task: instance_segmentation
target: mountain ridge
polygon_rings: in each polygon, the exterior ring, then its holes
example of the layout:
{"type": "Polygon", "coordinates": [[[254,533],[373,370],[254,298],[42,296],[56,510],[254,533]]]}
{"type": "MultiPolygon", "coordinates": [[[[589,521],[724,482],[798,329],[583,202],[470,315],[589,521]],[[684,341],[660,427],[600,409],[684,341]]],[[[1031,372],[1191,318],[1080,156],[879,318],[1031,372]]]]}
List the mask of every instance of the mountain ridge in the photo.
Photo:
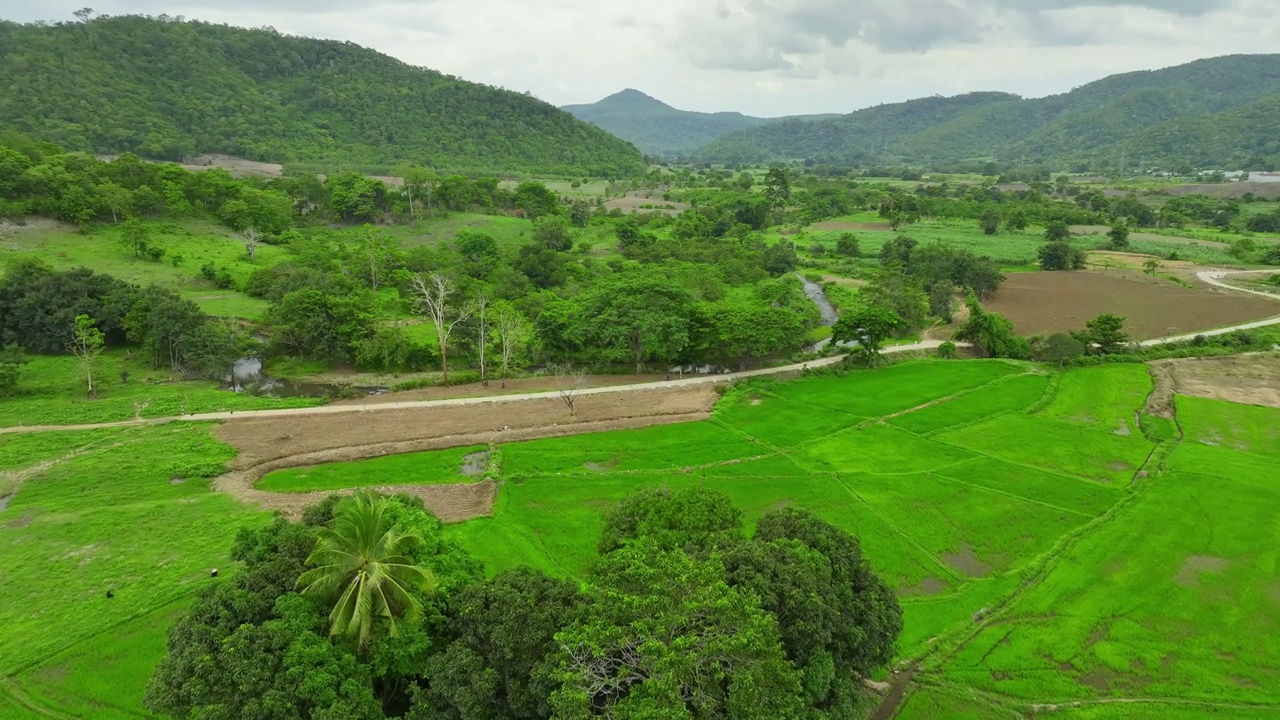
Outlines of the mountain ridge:
{"type": "Polygon", "coordinates": [[[295,161],[387,168],[407,161],[447,170],[518,171],[575,174],[620,175],[643,170],[643,159],[635,147],[532,96],[463,80],[433,70],[411,66],[385,54],[352,43],[283,35],[270,28],[250,29],[174,18],[129,15],[95,18],[86,23],[28,24],[0,22],[0,126],[77,150],[105,153],[132,152],[155,159],[176,159],[196,153],[222,153],[268,162],[295,161]]]}
{"type": "Polygon", "coordinates": [[[990,158],[1005,162],[1045,162],[1089,168],[1120,164],[1266,165],[1280,163],[1280,141],[1259,124],[1280,88],[1280,55],[1228,55],[1161,69],[1117,74],[1096,80],[1062,94],[1030,99],[1004,93],[980,92],[948,97],[932,97],[867,108],[836,118],[795,125],[771,125],[735,130],[701,147],[694,156],[711,162],[754,163],[796,160],[850,164],[922,163],[990,158]],[[1199,138],[1212,148],[1181,147],[1167,139],[1172,135],[1199,138]],[[1205,129],[1215,125],[1230,131],[1226,138],[1205,129]]]}
{"type": "Polygon", "coordinates": [[[810,120],[831,118],[837,115],[792,116],[776,118],[753,117],[732,110],[712,113],[680,110],[637,89],[627,88],[593,103],[566,105],[560,108],[582,120],[592,123],[633,144],[648,155],[685,155],[730,132],[793,119],[810,120]]]}

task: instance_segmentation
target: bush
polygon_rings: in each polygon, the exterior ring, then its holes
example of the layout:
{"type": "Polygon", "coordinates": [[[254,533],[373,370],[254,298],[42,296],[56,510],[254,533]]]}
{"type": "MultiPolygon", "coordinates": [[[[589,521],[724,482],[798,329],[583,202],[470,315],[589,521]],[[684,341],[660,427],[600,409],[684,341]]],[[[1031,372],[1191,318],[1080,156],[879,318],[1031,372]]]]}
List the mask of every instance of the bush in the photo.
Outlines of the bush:
{"type": "Polygon", "coordinates": [[[945,342],[937,348],[937,356],[942,359],[953,359],[957,358],[957,347],[952,341],[945,342]]]}

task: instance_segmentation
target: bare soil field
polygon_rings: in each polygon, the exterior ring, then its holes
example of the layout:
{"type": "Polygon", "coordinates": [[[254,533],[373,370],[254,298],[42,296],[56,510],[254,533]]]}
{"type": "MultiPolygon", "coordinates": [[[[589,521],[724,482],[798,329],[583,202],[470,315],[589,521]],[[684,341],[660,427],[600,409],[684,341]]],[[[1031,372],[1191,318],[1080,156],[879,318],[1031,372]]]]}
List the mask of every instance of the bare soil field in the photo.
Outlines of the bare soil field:
{"type": "MultiPolygon", "coordinates": [[[[493,403],[352,414],[266,418],[226,421],[214,433],[241,453],[231,464],[232,471],[214,481],[214,487],[240,500],[296,516],[329,493],[274,493],[257,489],[254,484],[268,472],[279,469],[378,457],[386,455],[703,420],[708,418],[718,396],[711,385],[580,396],[577,400],[573,418],[559,399],[497,401],[493,403]]],[[[476,483],[432,486],[385,486],[379,491],[416,495],[445,522],[455,522],[489,514],[498,488],[490,481],[476,483]]]]}
{"type": "MultiPolygon", "coordinates": [[[[557,378],[550,376],[536,376],[523,378],[514,378],[504,381],[492,378],[488,387],[480,383],[435,387],[335,401],[334,405],[359,405],[488,396],[556,391],[558,385],[557,378]]],[[[608,387],[664,381],[665,375],[638,375],[589,375],[583,383],[582,388],[608,387]]],[[[335,382],[352,381],[352,376],[336,373],[316,376],[318,382],[335,382]]],[[[367,385],[380,385],[388,383],[373,381],[367,385]]],[[[354,382],[358,385],[367,384],[363,382],[354,382]]]]}
{"type": "Polygon", "coordinates": [[[824,221],[809,226],[808,230],[833,232],[856,231],[885,231],[887,232],[892,230],[891,224],[887,222],[858,222],[836,221],[824,221]]]}
{"type": "Polygon", "coordinates": [[[645,197],[643,193],[629,192],[623,197],[610,199],[604,202],[603,206],[608,210],[618,209],[625,213],[629,213],[633,211],[642,212],[659,212],[673,217],[691,206],[685,203],[663,200],[660,194],[653,197],[645,197]],[[644,208],[645,204],[653,207],[644,208]]]}
{"type": "Polygon", "coordinates": [[[1280,199],[1280,183],[1232,182],[1233,183],[1194,184],[1174,186],[1165,189],[1164,193],[1173,196],[1204,195],[1219,198],[1238,198],[1250,192],[1259,198],[1272,200],[1280,199]]]}
{"type": "Polygon", "coordinates": [[[1137,272],[1121,270],[1090,270],[1071,272],[1036,272],[1011,274],[985,307],[1010,317],[1018,334],[1030,335],[1082,330],[1087,321],[1103,313],[1114,313],[1127,317],[1126,329],[1132,339],[1141,340],[1189,333],[1269,318],[1280,314],[1280,306],[1263,298],[1207,289],[1190,289],[1153,280],[1137,272]]]}
{"type": "Polygon", "coordinates": [[[1151,362],[1151,371],[1156,380],[1156,391],[1150,400],[1151,406],[1165,410],[1166,417],[1174,394],[1280,408],[1280,353],[1255,353],[1227,357],[1162,360],[1151,362]]]}
{"type": "MultiPolygon", "coordinates": [[[[326,450],[490,433],[509,439],[515,433],[533,430],[555,435],[566,434],[560,428],[644,419],[656,425],[669,416],[708,416],[718,396],[710,384],[584,395],[576,399],[575,415],[571,417],[564,403],[557,398],[503,401],[440,407],[238,419],[226,421],[214,432],[221,439],[242,452],[232,465],[245,468],[270,460],[326,450]]],[[[595,432],[608,427],[593,427],[595,432]]]]}

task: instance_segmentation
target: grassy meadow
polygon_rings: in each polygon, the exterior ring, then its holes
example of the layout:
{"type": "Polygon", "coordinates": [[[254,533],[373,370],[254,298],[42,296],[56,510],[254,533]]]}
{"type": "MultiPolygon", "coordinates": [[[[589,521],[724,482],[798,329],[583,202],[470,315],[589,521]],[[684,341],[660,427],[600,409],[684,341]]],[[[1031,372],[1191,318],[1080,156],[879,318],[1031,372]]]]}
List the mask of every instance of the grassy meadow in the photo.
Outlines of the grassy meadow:
{"type": "MultiPolygon", "coordinates": [[[[565,578],[583,578],[591,565],[604,511],[641,486],[702,486],[724,491],[753,523],[770,509],[794,503],[859,536],[868,559],[898,591],[907,618],[898,656],[918,668],[898,718],[1040,718],[1034,706],[1058,703],[1063,718],[1263,717],[1280,707],[1278,536],[1280,497],[1273,470],[1280,453],[1280,410],[1178,397],[1178,433],[1153,434],[1142,409],[1153,383],[1144,365],[1114,365],[1060,372],[1027,362],[928,360],[788,382],[757,380],[731,388],[708,421],[505,444],[497,448],[469,447],[278,471],[261,480],[263,490],[297,492],[390,484],[467,482],[464,465],[502,478],[494,515],[447,528],[484,561],[489,573],[528,564],[565,578]]],[[[268,516],[208,489],[235,451],[212,438],[210,424],[174,423],[162,426],[0,435],[0,495],[11,496],[0,524],[0,717],[138,718],[146,680],[163,652],[164,632],[217,567],[227,576],[229,547],[238,528],[265,522],[268,516]]],[[[43,411],[49,421],[113,417],[133,409],[127,384],[110,412],[49,405],[43,411]]]]}

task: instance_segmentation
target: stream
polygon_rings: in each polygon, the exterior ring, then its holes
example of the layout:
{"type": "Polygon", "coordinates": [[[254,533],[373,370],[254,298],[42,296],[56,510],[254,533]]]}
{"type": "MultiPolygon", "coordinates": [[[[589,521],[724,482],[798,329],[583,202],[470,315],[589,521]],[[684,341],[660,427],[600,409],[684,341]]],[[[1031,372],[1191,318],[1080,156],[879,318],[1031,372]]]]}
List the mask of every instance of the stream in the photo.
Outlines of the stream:
{"type": "Polygon", "coordinates": [[[370,395],[383,394],[390,390],[385,387],[353,387],[332,383],[314,383],[293,381],[276,378],[263,374],[261,359],[254,357],[245,357],[239,359],[234,363],[230,377],[226,380],[225,389],[240,393],[279,398],[302,397],[340,397],[344,391],[348,393],[354,390],[361,394],[370,395]]]}
{"type": "MultiPolygon", "coordinates": [[[[838,319],[838,313],[827,297],[822,286],[809,280],[796,271],[796,275],[802,283],[805,294],[819,309],[821,316],[821,326],[828,327],[834,326],[838,319]]],[[[806,352],[819,352],[830,344],[830,338],[826,338],[805,348],[806,352]]]]}

